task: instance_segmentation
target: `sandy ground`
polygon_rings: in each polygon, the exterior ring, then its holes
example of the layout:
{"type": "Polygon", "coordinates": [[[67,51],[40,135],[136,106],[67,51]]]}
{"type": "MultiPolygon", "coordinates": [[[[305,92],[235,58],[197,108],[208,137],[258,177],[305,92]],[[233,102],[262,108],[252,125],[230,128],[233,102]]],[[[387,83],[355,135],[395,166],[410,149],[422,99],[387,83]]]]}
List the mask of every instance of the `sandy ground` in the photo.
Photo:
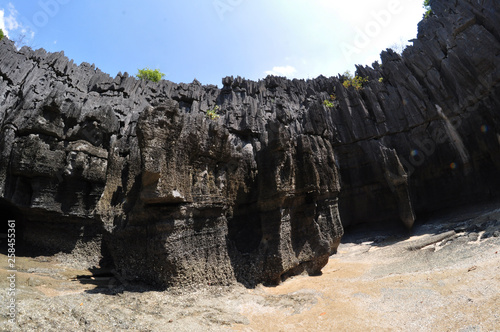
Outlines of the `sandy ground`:
{"type": "Polygon", "coordinates": [[[159,292],[140,285],[124,285],[109,272],[98,274],[85,270],[72,269],[65,258],[57,257],[20,257],[17,261],[17,322],[13,324],[7,321],[7,256],[0,255],[0,290],[0,331],[7,331],[453,331],[500,331],[500,208],[489,205],[435,215],[424,223],[419,223],[410,234],[395,230],[376,230],[356,229],[345,237],[337,255],[332,256],[322,275],[317,277],[299,276],[289,279],[277,287],[248,289],[241,286],[192,289],[175,289],[159,292]]]}

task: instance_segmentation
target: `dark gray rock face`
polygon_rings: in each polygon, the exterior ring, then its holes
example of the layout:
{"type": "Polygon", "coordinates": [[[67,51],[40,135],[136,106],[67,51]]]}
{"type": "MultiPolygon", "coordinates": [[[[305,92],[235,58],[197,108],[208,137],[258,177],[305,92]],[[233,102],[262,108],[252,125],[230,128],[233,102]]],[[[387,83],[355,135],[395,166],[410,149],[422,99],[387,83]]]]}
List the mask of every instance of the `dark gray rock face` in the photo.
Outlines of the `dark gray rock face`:
{"type": "Polygon", "coordinates": [[[345,226],[368,222],[385,223],[397,220],[410,228],[419,214],[438,209],[498,197],[500,185],[500,5],[494,1],[458,0],[454,5],[445,0],[432,1],[435,16],[420,22],[418,39],[401,56],[391,51],[382,52],[382,64],[358,68],[359,75],[370,79],[361,90],[342,86],[343,77],[296,81],[272,76],[258,82],[230,77],[224,78],[222,89],[197,83],[184,84],[144,82],[120,73],[114,80],[89,64],[76,65],[62,54],[24,48],[18,51],[7,38],[0,42],[0,208],[8,218],[16,218],[25,243],[54,252],[61,251],[110,260],[125,277],[166,286],[193,283],[228,284],[237,281],[250,285],[275,282],[302,271],[318,274],[330,255],[336,251],[345,226]],[[218,106],[219,118],[209,119],[206,112],[218,106]],[[334,108],[322,103],[335,94],[334,108]]]}

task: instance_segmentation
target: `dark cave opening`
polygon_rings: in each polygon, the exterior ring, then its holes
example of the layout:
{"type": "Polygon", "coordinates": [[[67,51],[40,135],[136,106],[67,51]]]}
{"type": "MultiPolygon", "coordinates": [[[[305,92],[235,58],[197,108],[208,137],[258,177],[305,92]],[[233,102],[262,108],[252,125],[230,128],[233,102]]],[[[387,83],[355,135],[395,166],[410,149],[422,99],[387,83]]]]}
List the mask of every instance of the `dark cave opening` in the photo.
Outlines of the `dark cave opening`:
{"type": "Polygon", "coordinates": [[[255,209],[249,207],[245,209],[236,211],[234,217],[229,220],[228,225],[228,230],[229,240],[233,242],[239,252],[245,254],[254,252],[259,246],[263,235],[260,217],[258,213],[255,213],[255,209]]]}

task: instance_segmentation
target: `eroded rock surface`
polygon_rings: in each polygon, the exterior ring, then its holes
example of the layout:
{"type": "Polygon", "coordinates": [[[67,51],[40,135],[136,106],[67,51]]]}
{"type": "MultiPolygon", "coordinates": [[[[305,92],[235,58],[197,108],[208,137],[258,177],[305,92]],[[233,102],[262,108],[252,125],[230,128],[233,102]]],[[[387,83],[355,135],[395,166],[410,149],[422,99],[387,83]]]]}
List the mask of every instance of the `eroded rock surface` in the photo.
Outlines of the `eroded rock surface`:
{"type": "Polygon", "coordinates": [[[358,75],[370,79],[361,90],[343,87],[343,77],[291,80],[272,76],[258,82],[230,77],[223,78],[223,88],[165,81],[158,83],[139,81],[125,73],[113,79],[89,64],[76,65],[62,54],[24,48],[18,51],[7,38],[0,42],[0,207],[8,217],[17,219],[25,243],[54,252],[71,252],[112,263],[125,278],[143,280],[164,286],[192,283],[228,284],[238,281],[246,284],[277,283],[288,276],[306,271],[317,275],[336,249],[345,226],[368,222],[385,223],[397,220],[410,228],[420,213],[498,197],[500,185],[499,87],[500,75],[500,5],[494,1],[435,1],[431,4],[435,15],[420,23],[418,39],[400,55],[389,50],[382,53],[382,64],[357,68],[358,75]],[[217,108],[219,118],[209,119],[206,113],[217,108]],[[334,95],[333,108],[322,104],[334,95]]]}

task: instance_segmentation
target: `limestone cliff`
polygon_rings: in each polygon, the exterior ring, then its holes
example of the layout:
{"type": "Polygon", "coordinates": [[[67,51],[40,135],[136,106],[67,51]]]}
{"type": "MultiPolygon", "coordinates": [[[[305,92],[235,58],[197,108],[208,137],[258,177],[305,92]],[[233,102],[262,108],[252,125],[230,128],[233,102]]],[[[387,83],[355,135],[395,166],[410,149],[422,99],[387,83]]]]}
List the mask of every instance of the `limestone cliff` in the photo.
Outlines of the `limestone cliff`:
{"type": "Polygon", "coordinates": [[[256,82],[230,77],[223,78],[223,88],[192,83],[145,82],[121,73],[115,79],[86,63],[78,66],[61,54],[23,48],[19,52],[7,38],[0,42],[0,207],[7,218],[17,218],[26,244],[54,251],[72,252],[97,265],[99,258],[112,263],[123,276],[165,286],[189,283],[276,283],[290,275],[303,272],[318,274],[338,245],[345,226],[366,222],[385,223],[398,220],[410,228],[420,213],[498,197],[500,185],[500,5],[494,0],[433,0],[433,16],[420,22],[418,39],[400,55],[389,50],[382,53],[382,64],[357,68],[357,74],[369,79],[362,89],[342,86],[343,76],[303,81],[272,77],[256,82]],[[210,119],[205,113],[216,108],[220,118],[210,119]],[[332,108],[322,104],[334,95],[332,108]]]}

